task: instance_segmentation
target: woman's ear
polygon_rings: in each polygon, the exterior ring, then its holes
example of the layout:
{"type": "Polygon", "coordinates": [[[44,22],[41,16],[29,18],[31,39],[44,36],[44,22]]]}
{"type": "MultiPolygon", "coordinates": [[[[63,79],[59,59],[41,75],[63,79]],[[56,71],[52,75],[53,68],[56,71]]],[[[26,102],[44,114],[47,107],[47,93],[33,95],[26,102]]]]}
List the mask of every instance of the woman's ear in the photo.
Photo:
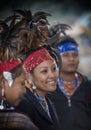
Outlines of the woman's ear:
{"type": "Polygon", "coordinates": [[[28,81],[31,85],[32,83],[31,75],[28,73],[26,75],[27,82],[28,81]]]}
{"type": "Polygon", "coordinates": [[[32,78],[33,78],[31,74],[29,72],[27,75],[27,80],[31,86],[33,91],[33,93],[35,93],[36,87],[33,82],[32,78]]]}

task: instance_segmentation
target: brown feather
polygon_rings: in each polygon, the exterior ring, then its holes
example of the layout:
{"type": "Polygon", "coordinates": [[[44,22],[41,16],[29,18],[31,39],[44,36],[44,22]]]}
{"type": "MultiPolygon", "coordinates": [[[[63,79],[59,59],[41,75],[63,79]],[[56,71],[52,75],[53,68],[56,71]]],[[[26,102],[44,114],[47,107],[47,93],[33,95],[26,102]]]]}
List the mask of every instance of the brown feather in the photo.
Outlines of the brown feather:
{"type": "Polygon", "coordinates": [[[52,46],[53,47],[58,43],[60,42],[61,38],[66,37],[67,36],[66,31],[67,30],[72,29],[71,26],[70,26],[66,24],[63,24],[59,23],[57,24],[51,25],[49,29],[49,37],[51,37],[47,40],[47,44],[52,46]],[[62,34],[62,35],[61,36],[61,34],[62,34]]]}

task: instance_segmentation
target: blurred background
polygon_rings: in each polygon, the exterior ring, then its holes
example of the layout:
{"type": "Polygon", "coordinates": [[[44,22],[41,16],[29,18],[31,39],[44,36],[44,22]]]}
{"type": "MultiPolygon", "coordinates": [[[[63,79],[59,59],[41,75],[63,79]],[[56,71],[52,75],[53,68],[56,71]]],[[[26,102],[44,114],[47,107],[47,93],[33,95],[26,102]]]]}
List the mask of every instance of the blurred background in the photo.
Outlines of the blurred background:
{"type": "Polygon", "coordinates": [[[91,1],[89,0],[1,0],[0,3],[0,19],[4,19],[7,16],[12,15],[12,10],[17,9],[29,9],[34,13],[37,11],[46,11],[52,14],[52,16],[48,17],[49,22],[52,23],[58,22],[68,24],[72,27],[72,30],[68,31],[67,33],[74,37],[78,43],[79,44],[80,56],[80,62],[79,71],[86,75],[91,79],[91,57],[90,59],[91,55],[91,1]]]}

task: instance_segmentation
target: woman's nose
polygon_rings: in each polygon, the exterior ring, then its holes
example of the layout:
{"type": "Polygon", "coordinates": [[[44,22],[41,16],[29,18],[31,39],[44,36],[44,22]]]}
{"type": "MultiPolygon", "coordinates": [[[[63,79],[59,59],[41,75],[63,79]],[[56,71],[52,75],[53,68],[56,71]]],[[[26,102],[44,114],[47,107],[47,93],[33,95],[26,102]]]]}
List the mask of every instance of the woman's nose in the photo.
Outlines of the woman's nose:
{"type": "Polygon", "coordinates": [[[50,71],[49,74],[50,77],[54,77],[54,72],[52,71],[50,71]]]}

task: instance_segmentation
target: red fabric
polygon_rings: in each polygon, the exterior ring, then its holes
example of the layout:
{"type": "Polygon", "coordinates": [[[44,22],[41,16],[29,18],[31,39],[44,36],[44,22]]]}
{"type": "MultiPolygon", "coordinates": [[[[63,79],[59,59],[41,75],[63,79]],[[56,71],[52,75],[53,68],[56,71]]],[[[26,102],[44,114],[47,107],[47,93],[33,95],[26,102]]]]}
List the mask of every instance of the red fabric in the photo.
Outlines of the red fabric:
{"type": "Polygon", "coordinates": [[[24,68],[27,73],[29,73],[31,71],[37,66],[41,63],[45,61],[46,60],[53,60],[53,59],[50,55],[48,51],[44,48],[41,49],[36,51],[28,56],[27,58],[24,62],[24,68]]]}
{"type": "Polygon", "coordinates": [[[0,75],[2,75],[3,71],[3,64],[4,63],[0,62],[0,75]]]}
{"type": "Polygon", "coordinates": [[[21,61],[19,60],[11,60],[13,61],[1,62],[0,63],[0,74],[1,74],[5,71],[10,71],[20,64],[21,64],[21,61]]]}

